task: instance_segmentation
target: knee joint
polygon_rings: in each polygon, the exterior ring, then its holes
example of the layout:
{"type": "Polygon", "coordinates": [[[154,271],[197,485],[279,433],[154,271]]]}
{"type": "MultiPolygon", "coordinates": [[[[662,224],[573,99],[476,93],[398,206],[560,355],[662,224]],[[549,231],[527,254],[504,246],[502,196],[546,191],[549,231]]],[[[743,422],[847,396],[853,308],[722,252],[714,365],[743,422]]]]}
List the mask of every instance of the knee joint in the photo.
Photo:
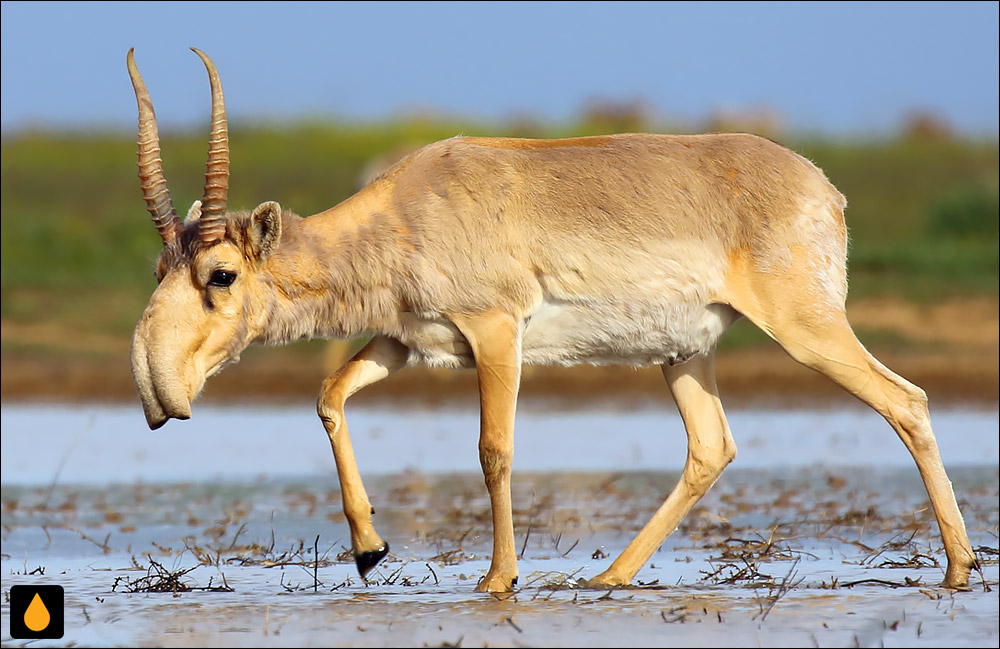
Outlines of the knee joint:
{"type": "Polygon", "coordinates": [[[480,460],[482,469],[485,476],[489,479],[493,476],[499,476],[504,475],[510,472],[512,461],[511,454],[495,448],[480,447],[480,460]]]}
{"type": "Polygon", "coordinates": [[[317,413],[320,418],[331,433],[336,430],[343,418],[343,409],[345,400],[341,394],[332,386],[325,385],[317,401],[317,413]]]}
{"type": "Polygon", "coordinates": [[[890,413],[892,417],[911,439],[918,443],[925,442],[933,437],[931,430],[927,395],[923,389],[911,384],[904,384],[902,389],[906,400],[898,404],[890,402],[890,413]]]}
{"type": "Polygon", "coordinates": [[[692,481],[699,484],[713,484],[725,468],[735,458],[736,452],[735,444],[728,443],[718,448],[707,451],[703,449],[689,452],[688,460],[686,469],[692,481]]]}

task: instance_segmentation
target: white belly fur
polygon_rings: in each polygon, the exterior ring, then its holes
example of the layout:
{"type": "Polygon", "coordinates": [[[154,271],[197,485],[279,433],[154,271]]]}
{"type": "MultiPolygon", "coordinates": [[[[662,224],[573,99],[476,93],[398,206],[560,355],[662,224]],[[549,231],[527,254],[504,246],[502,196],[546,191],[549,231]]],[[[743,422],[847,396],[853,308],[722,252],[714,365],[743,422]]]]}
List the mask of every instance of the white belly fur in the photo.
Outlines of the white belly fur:
{"type": "Polygon", "coordinates": [[[598,365],[617,364],[640,366],[665,363],[676,364],[696,355],[710,351],[738,315],[732,308],[719,304],[707,305],[646,303],[642,309],[627,303],[579,304],[556,304],[544,302],[528,321],[523,333],[522,346],[523,361],[528,364],[547,365],[555,364],[570,365],[585,363],[598,365]]]}
{"type": "MultiPolygon", "coordinates": [[[[648,303],[641,310],[633,304],[618,302],[590,303],[556,303],[544,301],[525,322],[522,331],[522,363],[533,365],[620,364],[638,366],[681,363],[692,356],[710,351],[739,314],[730,307],[720,304],[648,303]]],[[[474,367],[471,347],[453,323],[441,320],[430,321],[412,317],[405,321],[400,341],[410,349],[409,364],[436,367],[474,367]]]]}

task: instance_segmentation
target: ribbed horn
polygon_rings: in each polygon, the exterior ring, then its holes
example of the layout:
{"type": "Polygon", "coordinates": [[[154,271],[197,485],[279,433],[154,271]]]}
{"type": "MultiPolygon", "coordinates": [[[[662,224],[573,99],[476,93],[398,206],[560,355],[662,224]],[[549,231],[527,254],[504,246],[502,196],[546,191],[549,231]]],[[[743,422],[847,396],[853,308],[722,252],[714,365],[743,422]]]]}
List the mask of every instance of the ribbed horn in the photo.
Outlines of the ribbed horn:
{"type": "Polygon", "coordinates": [[[154,223],[166,246],[179,236],[183,228],[170,197],[162,166],[158,131],[155,114],[148,91],[134,61],[134,48],[130,48],[127,57],[127,66],[136,96],[138,108],[138,168],[143,196],[154,223]]]}
{"type": "Polygon", "coordinates": [[[221,239],[225,232],[225,217],[229,184],[229,148],[227,123],[222,85],[216,67],[208,56],[196,48],[191,48],[202,60],[206,67],[209,77],[212,95],[212,114],[208,158],[206,165],[206,174],[199,227],[199,240],[207,246],[221,239]]]}

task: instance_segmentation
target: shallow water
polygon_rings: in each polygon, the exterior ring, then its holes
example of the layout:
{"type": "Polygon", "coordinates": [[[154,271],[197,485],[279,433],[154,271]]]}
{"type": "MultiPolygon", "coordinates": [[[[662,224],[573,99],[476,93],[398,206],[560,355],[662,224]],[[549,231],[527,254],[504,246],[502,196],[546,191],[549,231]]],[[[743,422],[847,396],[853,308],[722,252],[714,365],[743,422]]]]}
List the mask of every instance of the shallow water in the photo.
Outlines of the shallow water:
{"type": "MultiPolygon", "coordinates": [[[[938,589],[945,555],[918,474],[905,449],[882,419],[867,410],[734,411],[729,418],[739,449],[737,461],[632,582],[636,587],[609,593],[579,588],[578,579],[597,575],[620,553],[675,483],[686,451],[680,419],[672,411],[558,413],[524,412],[518,414],[513,495],[521,580],[515,596],[500,598],[473,593],[491,553],[488,500],[477,468],[477,413],[349,409],[348,422],[381,534],[393,547],[387,561],[364,584],[345,550],[349,544],[331,452],[312,409],[201,408],[192,420],[149,432],[137,408],[4,407],[2,432],[3,584],[56,583],[66,588],[66,637],[50,644],[118,645],[373,646],[513,645],[582,646],[845,646],[996,646],[1000,637],[996,556],[1000,490],[997,410],[934,412],[940,449],[964,512],[973,547],[979,548],[990,593],[975,572],[968,594],[938,589]],[[233,592],[132,593],[156,561],[166,573],[188,570],[177,582],[195,588],[226,583],[233,592]]],[[[3,644],[25,644],[9,637],[9,603],[3,601],[3,644]]]]}
{"type": "MultiPolygon", "coordinates": [[[[85,483],[237,480],[329,474],[336,469],[325,432],[313,408],[198,407],[190,421],[172,421],[157,431],[148,431],[139,406],[117,407],[2,406],[0,470],[3,484],[85,483]]],[[[519,412],[516,423],[514,469],[523,471],[681,470],[686,453],[686,438],[680,418],[672,407],[631,411],[519,412]]],[[[886,422],[871,410],[859,407],[833,410],[733,410],[727,415],[739,451],[733,467],[778,469],[803,466],[913,466],[912,459],[886,422]]],[[[394,411],[348,407],[347,420],[362,476],[410,471],[429,473],[478,471],[478,411],[394,411]]],[[[983,410],[943,410],[931,413],[944,465],[997,464],[1000,453],[997,409],[983,410]]]]}

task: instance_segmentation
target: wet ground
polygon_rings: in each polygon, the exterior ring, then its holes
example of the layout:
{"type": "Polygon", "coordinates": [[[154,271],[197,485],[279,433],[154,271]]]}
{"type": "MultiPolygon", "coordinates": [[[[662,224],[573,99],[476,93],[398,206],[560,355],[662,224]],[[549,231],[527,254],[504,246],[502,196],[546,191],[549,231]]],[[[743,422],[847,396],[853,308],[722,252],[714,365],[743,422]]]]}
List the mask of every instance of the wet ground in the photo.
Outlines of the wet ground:
{"type": "Polygon", "coordinates": [[[934,412],[936,434],[984,571],[973,574],[970,593],[940,589],[945,554],[913,461],[885,423],[867,410],[735,411],[729,417],[740,450],[735,463],[625,590],[581,589],[579,580],[604,570],[655,510],[677,479],[685,449],[680,420],[670,411],[518,414],[513,495],[521,580],[517,592],[503,598],[473,592],[489,565],[490,511],[476,460],[476,413],[350,410],[347,417],[380,532],[393,546],[387,561],[364,583],[354,568],[331,455],[320,425],[309,409],[201,409],[192,420],[149,432],[136,408],[4,407],[2,435],[2,571],[5,596],[12,584],[61,584],[66,590],[66,636],[60,641],[26,643],[9,637],[9,602],[3,600],[3,645],[358,646],[997,646],[1000,635],[997,558],[1000,493],[997,409],[934,412]]]}

